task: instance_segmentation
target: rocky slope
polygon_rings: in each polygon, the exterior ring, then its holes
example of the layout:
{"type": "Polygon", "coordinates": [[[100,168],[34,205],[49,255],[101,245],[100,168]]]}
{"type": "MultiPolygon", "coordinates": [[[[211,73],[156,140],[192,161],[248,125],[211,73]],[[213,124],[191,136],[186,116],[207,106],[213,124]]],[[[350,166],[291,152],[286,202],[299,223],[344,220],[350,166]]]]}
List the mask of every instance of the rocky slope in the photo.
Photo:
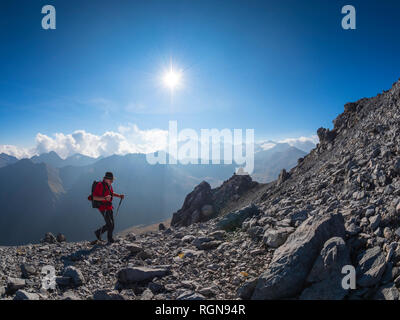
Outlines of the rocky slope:
{"type": "Polygon", "coordinates": [[[181,209],[174,213],[171,222],[171,226],[175,227],[186,226],[198,222],[204,222],[222,213],[222,212],[229,204],[241,199],[246,193],[254,193],[254,190],[258,188],[260,184],[252,180],[251,176],[245,175],[238,175],[234,174],[231,178],[223,182],[221,186],[211,189],[211,186],[205,181],[201,182],[193,191],[186,196],[184,203],[181,209]]]}
{"type": "MultiPolygon", "coordinates": [[[[334,120],[334,129],[318,129],[320,144],[298,163],[290,172],[282,171],[277,181],[252,188],[224,203],[216,215],[203,216],[205,221],[193,223],[186,222],[164,230],[136,236],[132,234],[119,237],[117,243],[109,246],[91,245],[87,242],[72,243],[58,242],[50,235],[46,239],[49,243],[17,247],[0,247],[0,295],[7,299],[256,299],[399,299],[400,275],[400,82],[396,82],[391,89],[373,98],[360,100],[345,105],[345,111],[334,120]],[[41,268],[46,265],[55,267],[56,285],[54,290],[41,289],[41,268]],[[355,289],[342,288],[342,268],[353,266],[356,272],[355,289]]],[[[217,191],[202,185],[197,190],[206,190],[206,200],[215,205],[213,196],[217,191]]],[[[198,207],[189,205],[183,208],[189,220],[198,207]]]]}

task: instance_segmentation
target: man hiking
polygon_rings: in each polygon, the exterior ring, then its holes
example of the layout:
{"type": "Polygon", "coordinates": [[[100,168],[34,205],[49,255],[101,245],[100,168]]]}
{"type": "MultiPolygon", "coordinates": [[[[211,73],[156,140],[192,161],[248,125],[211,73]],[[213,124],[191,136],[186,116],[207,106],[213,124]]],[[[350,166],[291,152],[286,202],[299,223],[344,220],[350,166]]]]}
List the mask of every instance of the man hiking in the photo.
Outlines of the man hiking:
{"type": "Polygon", "coordinates": [[[113,172],[106,172],[102,182],[97,183],[94,189],[93,194],[93,200],[102,202],[98,209],[102,214],[105,220],[105,225],[99,229],[95,231],[95,233],[97,240],[101,241],[101,235],[107,231],[108,244],[114,243],[113,235],[114,225],[113,208],[112,203],[113,197],[118,197],[124,199],[124,194],[118,194],[113,192],[112,184],[114,180],[113,172]]]}

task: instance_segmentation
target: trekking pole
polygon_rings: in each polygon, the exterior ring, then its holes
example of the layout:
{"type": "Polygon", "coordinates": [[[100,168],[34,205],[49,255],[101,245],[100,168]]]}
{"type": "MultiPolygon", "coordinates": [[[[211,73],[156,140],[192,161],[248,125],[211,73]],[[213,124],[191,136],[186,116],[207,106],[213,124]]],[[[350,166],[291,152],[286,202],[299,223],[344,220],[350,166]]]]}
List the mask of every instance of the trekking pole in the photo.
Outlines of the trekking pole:
{"type": "Polygon", "coordinates": [[[117,211],[115,216],[117,217],[121,204],[123,199],[121,197],[120,200],[119,204],[117,208],[117,211]]]}

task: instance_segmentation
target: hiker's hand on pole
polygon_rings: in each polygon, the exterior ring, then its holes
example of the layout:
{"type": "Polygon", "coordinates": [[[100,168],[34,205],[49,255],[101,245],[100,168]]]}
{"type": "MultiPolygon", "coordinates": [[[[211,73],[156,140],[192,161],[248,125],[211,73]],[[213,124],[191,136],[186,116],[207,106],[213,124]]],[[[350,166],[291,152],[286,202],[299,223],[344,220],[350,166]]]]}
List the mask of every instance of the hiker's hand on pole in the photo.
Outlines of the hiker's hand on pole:
{"type": "Polygon", "coordinates": [[[120,197],[122,199],[124,199],[125,195],[123,194],[121,194],[120,197]]]}

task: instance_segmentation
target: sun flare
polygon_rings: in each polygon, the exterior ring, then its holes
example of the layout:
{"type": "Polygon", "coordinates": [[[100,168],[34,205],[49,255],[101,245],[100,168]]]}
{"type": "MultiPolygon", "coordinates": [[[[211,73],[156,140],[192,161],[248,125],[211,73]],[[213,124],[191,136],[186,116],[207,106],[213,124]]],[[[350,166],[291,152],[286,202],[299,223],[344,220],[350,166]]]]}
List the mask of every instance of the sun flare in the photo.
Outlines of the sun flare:
{"type": "Polygon", "coordinates": [[[175,70],[171,67],[163,76],[163,84],[168,88],[171,90],[173,90],[179,88],[182,82],[182,73],[179,71],[175,70]]]}

